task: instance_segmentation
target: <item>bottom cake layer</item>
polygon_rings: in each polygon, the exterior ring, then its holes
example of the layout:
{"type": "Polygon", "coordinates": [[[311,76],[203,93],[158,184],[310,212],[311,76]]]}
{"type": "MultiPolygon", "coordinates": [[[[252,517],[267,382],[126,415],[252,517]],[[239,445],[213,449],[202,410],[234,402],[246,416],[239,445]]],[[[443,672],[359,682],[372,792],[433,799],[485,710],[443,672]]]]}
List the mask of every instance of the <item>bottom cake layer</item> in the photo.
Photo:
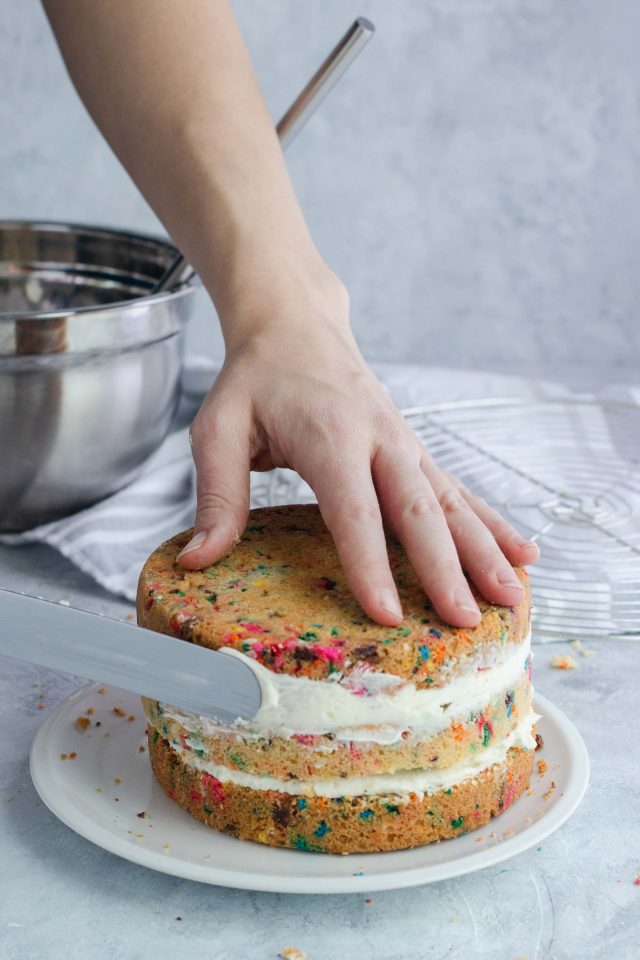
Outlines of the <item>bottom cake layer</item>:
{"type": "Polygon", "coordinates": [[[192,815],[213,828],[232,836],[274,846],[337,854],[399,850],[454,837],[484,825],[494,816],[502,813],[528,788],[534,759],[534,750],[511,748],[503,761],[483,770],[476,776],[446,790],[430,794],[340,797],[303,796],[272,790],[260,790],[230,782],[225,782],[184,762],[167,740],[148,728],[149,753],[155,776],[167,795],[192,815]]]}

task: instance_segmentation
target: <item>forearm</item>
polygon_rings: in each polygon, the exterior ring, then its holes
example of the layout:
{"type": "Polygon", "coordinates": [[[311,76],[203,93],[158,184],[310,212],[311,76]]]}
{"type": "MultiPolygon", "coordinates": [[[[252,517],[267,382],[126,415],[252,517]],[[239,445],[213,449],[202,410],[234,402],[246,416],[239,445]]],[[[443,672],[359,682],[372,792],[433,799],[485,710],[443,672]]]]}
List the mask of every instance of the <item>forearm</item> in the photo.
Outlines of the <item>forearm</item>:
{"type": "Polygon", "coordinates": [[[273,125],[260,93],[244,43],[227,0],[149,0],[96,2],[92,0],[43,0],[72,80],[96,123],[180,249],[197,270],[216,303],[228,345],[271,316],[290,312],[288,305],[298,295],[304,301],[317,286],[321,296],[340,299],[337,282],[315,250],[296,199],[273,125]]]}

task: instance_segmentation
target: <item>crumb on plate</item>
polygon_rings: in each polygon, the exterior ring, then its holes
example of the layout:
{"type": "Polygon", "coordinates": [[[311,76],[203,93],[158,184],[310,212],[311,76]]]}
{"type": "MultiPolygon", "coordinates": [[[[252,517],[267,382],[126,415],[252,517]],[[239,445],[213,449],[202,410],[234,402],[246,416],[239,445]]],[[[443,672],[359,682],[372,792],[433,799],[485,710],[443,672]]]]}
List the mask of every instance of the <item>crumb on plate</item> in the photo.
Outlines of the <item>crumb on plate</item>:
{"type": "Polygon", "coordinates": [[[550,666],[554,668],[563,670],[576,669],[578,665],[575,659],[569,655],[555,654],[550,661],[550,666]]]}
{"type": "Polygon", "coordinates": [[[570,646],[582,656],[585,657],[592,657],[595,651],[585,648],[580,640],[576,638],[576,640],[571,641],[570,646]]]}

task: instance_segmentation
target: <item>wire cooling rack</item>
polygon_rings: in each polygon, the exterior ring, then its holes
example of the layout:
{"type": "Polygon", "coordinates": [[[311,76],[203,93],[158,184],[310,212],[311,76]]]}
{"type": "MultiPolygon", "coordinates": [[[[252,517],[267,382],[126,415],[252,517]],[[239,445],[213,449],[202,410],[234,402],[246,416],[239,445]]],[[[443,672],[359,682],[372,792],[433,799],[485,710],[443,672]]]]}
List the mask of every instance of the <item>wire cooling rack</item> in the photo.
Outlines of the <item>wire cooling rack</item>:
{"type": "MultiPolygon", "coordinates": [[[[543,641],[593,638],[640,639],[640,408],[630,403],[575,398],[564,399],[490,398],[483,400],[455,401],[404,410],[404,415],[440,467],[451,472],[503,514],[524,536],[539,542],[541,559],[528,569],[532,580],[534,640],[543,641]]],[[[270,503],[314,500],[312,492],[293,472],[273,471],[262,496],[270,503]]]]}

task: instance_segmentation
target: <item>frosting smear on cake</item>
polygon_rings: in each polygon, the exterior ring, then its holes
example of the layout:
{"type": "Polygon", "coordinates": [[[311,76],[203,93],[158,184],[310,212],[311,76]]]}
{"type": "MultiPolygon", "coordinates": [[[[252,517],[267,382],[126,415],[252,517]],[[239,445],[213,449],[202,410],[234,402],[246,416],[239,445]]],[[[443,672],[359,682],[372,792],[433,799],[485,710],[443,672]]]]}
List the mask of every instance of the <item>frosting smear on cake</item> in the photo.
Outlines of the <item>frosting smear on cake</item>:
{"type": "MultiPolygon", "coordinates": [[[[422,689],[396,676],[361,667],[344,677],[334,673],[334,679],[321,681],[275,673],[236,650],[221,648],[223,652],[241,659],[256,673],[262,690],[262,703],[258,713],[250,722],[238,721],[236,729],[248,733],[268,733],[287,738],[302,734],[330,734],[342,741],[397,743],[409,731],[414,736],[425,738],[446,729],[454,719],[482,709],[492,699],[526,678],[530,660],[530,633],[516,649],[508,648],[506,656],[490,667],[475,667],[441,687],[422,689]]],[[[189,714],[169,705],[163,705],[164,714],[179,722],[189,731],[205,737],[235,729],[204,716],[189,714]]]]}

